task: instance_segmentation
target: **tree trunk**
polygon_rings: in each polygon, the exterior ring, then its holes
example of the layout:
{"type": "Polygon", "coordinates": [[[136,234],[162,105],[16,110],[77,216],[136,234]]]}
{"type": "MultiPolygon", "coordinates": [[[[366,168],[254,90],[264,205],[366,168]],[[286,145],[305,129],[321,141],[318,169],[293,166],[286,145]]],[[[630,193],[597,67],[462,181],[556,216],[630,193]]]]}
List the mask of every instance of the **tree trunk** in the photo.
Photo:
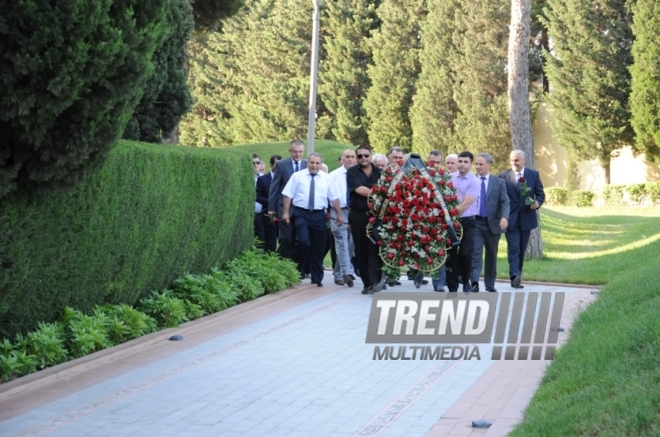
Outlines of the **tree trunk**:
{"type": "MultiPolygon", "coordinates": [[[[534,159],[534,144],[529,103],[529,66],[528,59],[529,55],[530,33],[531,0],[511,0],[511,18],[508,55],[508,104],[510,120],[510,126],[512,145],[513,150],[519,149],[524,151],[526,155],[526,167],[535,168],[534,159]]],[[[539,226],[531,232],[530,239],[526,252],[526,257],[543,258],[542,244],[539,226]]]]}

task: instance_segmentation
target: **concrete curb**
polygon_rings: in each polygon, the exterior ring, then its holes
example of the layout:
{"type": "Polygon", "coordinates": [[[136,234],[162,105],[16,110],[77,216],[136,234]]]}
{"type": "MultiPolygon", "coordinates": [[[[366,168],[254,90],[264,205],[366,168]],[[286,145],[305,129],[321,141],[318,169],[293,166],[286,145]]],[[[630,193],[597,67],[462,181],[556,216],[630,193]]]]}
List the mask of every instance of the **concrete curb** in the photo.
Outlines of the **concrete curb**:
{"type": "Polygon", "coordinates": [[[299,284],[293,288],[270,294],[268,294],[251,301],[242,303],[227,309],[183,324],[178,327],[164,329],[94,353],[30,374],[0,385],[0,401],[58,380],[68,377],[77,373],[131,354],[146,347],[168,340],[174,334],[185,335],[227,320],[253,310],[283,299],[289,298],[305,291],[318,290],[317,285],[307,284],[299,284]]]}

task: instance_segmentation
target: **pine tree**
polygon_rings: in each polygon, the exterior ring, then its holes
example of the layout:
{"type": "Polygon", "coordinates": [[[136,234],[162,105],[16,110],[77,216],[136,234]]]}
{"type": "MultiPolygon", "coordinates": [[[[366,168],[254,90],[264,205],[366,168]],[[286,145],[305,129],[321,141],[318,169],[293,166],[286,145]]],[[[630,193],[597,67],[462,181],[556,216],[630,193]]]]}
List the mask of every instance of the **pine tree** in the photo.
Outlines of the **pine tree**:
{"type": "Polygon", "coordinates": [[[660,4],[654,0],[638,0],[633,7],[634,14],[632,28],[635,38],[632,50],[634,62],[630,70],[631,74],[631,93],[630,97],[631,121],[636,135],[635,144],[638,151],[645,153],[646,161],[660,163],[660,48],[657,37],[660,32],[660,4]]]}
{"type": "Polygon", "coordinates": [[[122,133],[144,91],[146,81],[153,71],[153,53],[166,32],[166,14],[171,0],[63,0],[56,2],[44,0],[29,0],[17,2],[3,2],[0,8],[0,84],[3,96],[0,102],[0,197],[21,186],[26,188],[72,186],[101,166],[107,153],[122,133]]]}
{"type": "Polygon", "coordinates": [[[325,9],[322,18],[322,47],[326,55],[320,64],[319,83],[319,96],[325,104],[331,118],[331,139],[350,144],[368,144],[366,129],[366,116],[363,103],[370,83],[367,73],[367,67],[371,62],[371,55],[368,45],[368,38],[376,23],[374,0],[330,0],[324,3],[325,9]]]}
{"type": "Polygon", "coordinates": [[[511,147],[511,143],[507,105],[507,58],[510,16],[510,3],[505,0],[488,0],[480,2],[461,0],[461,8],[455,12],[455,29],[453,33],[453,39],[456,50],[450,57],[450,64],[456,73],[454,95],[459,111],[455,120],[455,136],[454,151],[469,150],[473,152],[488,151],[494,157],[497,169],[507,162],[511,147]]]}
{"type": "Polygon", "coordinates": [[[599,159],[609,184],[610,162],[613,154],[624,145],[631,143],[633,132],[630,123],[629,101],[630,83],[629,67],[632,63],[631,47],[633,38],[630,26],[631,16],[624,0],[598,0],[586,3],[579,0],[548,0],[543,19],[552,41],[552,51],[548,56],[546,68],[551,91],[547,97],[548,102],[556,121],[555,132],[560,142],[575,159],[599,159]]]}
{"type": "Polygon", "coordinates": [[[181,118],[190,108],[192,104],[192,98],[188,88],[185,65],[187,57],[185,50],[186,45],[193,27],[192,9],[188,0],[172,0],[168,14],[168,22],[170,31],[159,48],[155,51],[153,61],[156,66],[154,73],[149,80],[144,94],[124,132],[124,138],[155,143],[160,143],[165,139],[171,142],[181,118]]]}
{"type": "Polygon", "coordinates": [[[248,2],[239,13],[223,22],[222,32],[209,33],[202,55],[204,59],[197,78],[202,84],[204,92],[196,94],[198,101],[194,114],[202,120],[198,125],[187,118],[183,130],[195,130],[194,134],[184,132],[182,142],[214,146],[241,143],[281,140],[304,136],[307,131],[307,106],[308,102],[312,4],[307,0],[290,0],[284,1],[257,0],[248,2]]]}
{"type": "Polygon", "coordinates": [[[458,110],[457,104],[454,98],[454,89],[457,84],[457,74],[449,64],[450,57],[456,53],[456,48],[453,42],[452,34],[454,27],[454,15],[461,3],[457,0],[428,0],[428,9],[433,12],[428,15],[422,26],[421,32],[423,44],[420,55],[421,72],[416,83],[416,92],[413,98],[413,105],[410,111],[410,115],[413,134],[413,150],[425,158],[430,151],[436,149],[444,151],[453,149],[454,123],[458,110]]]}
{"type": "Polygon", "coordinates": [[[421,69],[419,56],[422,45],[420,33],[421,27],[427,13],[425,1],[399,0],[384,0],[376,11],[381,23],[379,29],[374,32],[371,41],[374,64],[369,66],[368,74],[372,84],[367,93],[364,104],[368,119],[368,133],[371,146],[382,152],[395,145],[412,150],[412,131],[409,113],[418,77],[421,69]]]}

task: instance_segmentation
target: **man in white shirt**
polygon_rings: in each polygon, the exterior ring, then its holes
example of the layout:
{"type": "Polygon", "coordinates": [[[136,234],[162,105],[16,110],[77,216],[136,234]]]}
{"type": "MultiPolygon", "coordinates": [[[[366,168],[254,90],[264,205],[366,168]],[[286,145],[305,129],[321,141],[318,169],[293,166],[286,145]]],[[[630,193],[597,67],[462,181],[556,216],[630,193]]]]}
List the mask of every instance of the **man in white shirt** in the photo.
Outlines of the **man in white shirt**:
{"type": "Polygon", "coordinates": [[[296,243],[297,247],[296,253],[298,268],[303,279],[307,263],[311,276],[311,282],[322,288],[323,272],[323,257],[326,244],[326,206],[331,203],[336,213],[336,225],[341,226],[344,220],[339,201],[340,195],[332,179],[327,173],[320,172],[323,156],[317,153],[311,153],[307,161],[307,168],[293,174],[287,183],[282,193],[284,197],[282,220],[289,225],[291,217],[295,216],[296,243]]]}
{"type": "MultiPolygon", "coordinates": [[[[336,221],[337,215],[335,211],[331,209],[330,214],[330,223],[332,232],[334,237],[337,260],[333,268],[333,274],[335,279],[335,283],[339,285],[347,285],[353,288],[355,277],[355,273],[351,260],[354,249],[354,243],[346,221],[339,226],[336,221]]],[[[356,155],[354,150],[348,149],[343,152],[341,159],[341,166],[329,174],[332,179],[340,194],[339,200],[340,206],[344,220],[348,217],[348,203],[349,199],[348,195],[346,174],[348,169],[356,164],[356,155]]]]}

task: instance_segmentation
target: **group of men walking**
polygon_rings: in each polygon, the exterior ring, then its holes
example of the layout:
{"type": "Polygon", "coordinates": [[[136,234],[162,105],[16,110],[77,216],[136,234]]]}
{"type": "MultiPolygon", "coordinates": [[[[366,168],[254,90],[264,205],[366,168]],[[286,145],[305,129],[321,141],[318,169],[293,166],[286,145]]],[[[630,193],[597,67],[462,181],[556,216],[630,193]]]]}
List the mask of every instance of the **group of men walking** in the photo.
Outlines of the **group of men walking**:
{"type": "MultiPolygon", "coordinates": [[[[255,213],[269,230],[264,232],[265,250],[275,251],[275,235],[278,235],[277,253],[297,263],[302,278],[309,273],[313,284],[322,287],[323,273],[323,259],[326,253],[327,226],[328,220],[336,254],[333,271],[336,284],[353,286],[358,272],[363,283],[363,295],[381,291],[385,286],[378,246],[368,238],[366,230],[370,218],[368,199],[372,187],[380,178],[382,169],[389,164],[400,163],[404,157],[403,150],[397,147],[391,149],[387,156],[373,154],[369,146],[345,150],[339,159],[340,167],[329,174],[322,171],[323,157],[315,152],[304,160],[304,143],[295,139],[289,146],[290,157],[284,160],[277,155],[270,158],[271,173],[255,177],[258,208],[255,203],[255,213]]],[[[522,289],[521,279],[524,257],[531,230],[538,226],[537,210],[543,203],[545,197],[538,171],[525,167],[525,152],[515,149],[510,156],[510,168],[496,176],[490,173],[494,158],[488,153],[479,153],[476,158],[469,152],[447,156],[445,163],[457,191],[459,219],[463,229],[461,244],[449,250],[446,266],[433,277],[434,291],[444,291],[445,282],[450,292],[456,292],[462,282],[464,292],[479,292],[479,279],[483,264],[485,291],[495,291],[496,265],[499,240],[502,233],[506,235],[511,286],[522,289]],[[476,168],[476,175],[471,172],[474,164],[476,168]]],[[[427,160],[430,167],[442,166],[442,153],[433,150],[427,160]]]]}

